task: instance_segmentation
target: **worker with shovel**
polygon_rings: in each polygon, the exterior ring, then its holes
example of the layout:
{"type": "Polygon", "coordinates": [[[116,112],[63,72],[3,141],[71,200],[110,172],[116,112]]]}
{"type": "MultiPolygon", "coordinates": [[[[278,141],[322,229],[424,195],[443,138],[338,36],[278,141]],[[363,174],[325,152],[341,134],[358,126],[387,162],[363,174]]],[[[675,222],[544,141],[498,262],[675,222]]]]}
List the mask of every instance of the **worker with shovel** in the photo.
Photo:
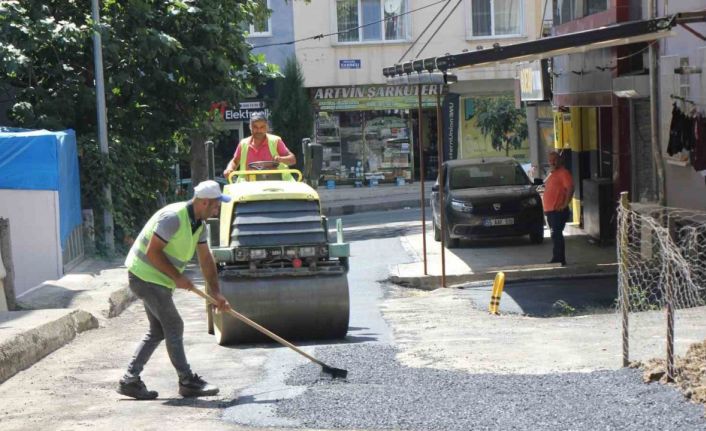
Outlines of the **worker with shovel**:
{"type": "Polygon", "coordinates": [[[207,244],[204,220],[217,214],[221,203],[230,201],[230,197],[222,194],[217,182],[209,180],[200,183],[194,189],[194,198],[187,202],[180,202],[168,205],[156,212],[145,225],[130,250],[125,262],[128,272],[130,290],[143,301],[149,324],[149,330],[137,347],[126,373],[120,381],[117,392],[126,396],[143,400],[156,398],[159,393],[147,389],[139,376],[145,365],[161,341],[165,340],[169,357],[178,375],[178,393],[185,397],[193,397],[215,395],[220,390],[192,372],[185,355],[183,341],[184,324],[173,302],[174,289],[196,290],[193,283],[183,272],[196,251],[201,270],[209,286],[217,308],[221,311],[231,309],[226,299],[220,294],[216,266],[207,244]]]}

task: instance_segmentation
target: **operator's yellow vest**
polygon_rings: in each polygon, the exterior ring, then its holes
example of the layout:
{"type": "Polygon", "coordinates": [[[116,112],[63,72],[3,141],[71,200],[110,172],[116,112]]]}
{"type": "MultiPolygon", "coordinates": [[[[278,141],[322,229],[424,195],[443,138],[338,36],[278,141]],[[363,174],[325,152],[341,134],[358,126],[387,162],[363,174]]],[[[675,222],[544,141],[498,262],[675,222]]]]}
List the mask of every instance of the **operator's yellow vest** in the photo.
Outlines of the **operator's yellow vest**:
{"type": "MultiPolygon", "coordinates": [[[[252,137],[241,139],[239,145],[241,146],[240,163],[239,171],[243,171],[247,170],[247,155],[249,148],[248,142],[252,137]]],[[[277,144],[281,138],[276,135],[266,134],[269,149],[273,159],[273,161],[275,156],[279,155],[277,149],[277,144]]],[[[283,173],[281,178],[285,181],[294,181],[293,176],[289,173],[283,173]]],[[[286,164],[280,163],[277,169],[290,169],[286,164]]],[[[245,177],[241,175],[237,181],[245,181],[245,177]]]]}
{"type": "Polygon", "coordinates": [[[148,245],[154,232],[158,219],[164,212],[169,211],[175,212],[179,219],[179,229],[169,241],[163,250],[169,261],[181,274],[185,269],[187,264],[193,257],[200,236],[203,229],[203,224],[192,234],[186,201],[168,205],[155,213],[145,225],[132,246],[125,261],[127,269],[142,280],[172,289],[176,287],[173,280],[152,265],[146,255],[148,245]]]}

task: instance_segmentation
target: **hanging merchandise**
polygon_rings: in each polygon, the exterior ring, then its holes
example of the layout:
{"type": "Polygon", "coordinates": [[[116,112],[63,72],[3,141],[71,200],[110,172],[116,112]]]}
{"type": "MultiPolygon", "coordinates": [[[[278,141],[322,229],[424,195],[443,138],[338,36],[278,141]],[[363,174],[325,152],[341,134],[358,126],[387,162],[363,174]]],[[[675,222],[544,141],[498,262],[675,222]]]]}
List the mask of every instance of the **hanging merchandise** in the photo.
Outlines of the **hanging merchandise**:
{"type": "Polygon", "coordinates": [[[683,133],[685,116],[675,102],[673,105],[672,116],[670,126],[669,141],[667,149],[668,156],[673,156],[683,150],[683,133]]]}
{"type": "Polygon", "coordinates": [[[683,151],[690,152],[694,148],[695,142],[695,129],[696,117],[685,114],[674,102],[672,113],[672,117],[670,125],[670,131],[667,152],[669,156],[674,156],[683,151]]]}
{"type": "Polygon", "coordinates": [[[693,167],[696,171],[701,171],[706,170],[706,116],[699,114],[695,119],[694,124],[695,138],[693,147],[690,153],[691,163],[693,167]]]}

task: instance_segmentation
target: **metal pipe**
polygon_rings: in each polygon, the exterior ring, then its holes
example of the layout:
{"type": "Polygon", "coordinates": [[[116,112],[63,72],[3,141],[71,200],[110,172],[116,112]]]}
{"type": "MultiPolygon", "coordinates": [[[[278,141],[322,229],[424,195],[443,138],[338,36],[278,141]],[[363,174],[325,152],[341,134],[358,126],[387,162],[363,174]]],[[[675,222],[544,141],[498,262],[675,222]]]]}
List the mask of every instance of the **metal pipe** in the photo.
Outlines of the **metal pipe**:
{"type": "Polygon", "coordinates": [[[424,161],[423,142],[422,138],[423,132],[422,107],[422,85],[418,83],[418,132],[419,136],[418,140],[419,144],[419,158],[421,191],[421,195],[420,199],[421,203],[422,229],[423,255],[424,275],[428,275],[427,255],[426,244],[426,226],[425,203],[425,171],[424,173],[425,166],[424,161]]]}
{"type": "MultiPolygon", "coordinates": [[[[107,121],[105,95],[103,69],[102,46],[101,37],[98,26],[100,22],[99,9],[99,0],[92,0],[91,4],[92,8],[92,18],[94,25],[93,41],[94,51],[94,69],[96,93],[96,99],[98,130],[98,136],[101,153],[107,157],[109,150],[107,135],[107,121]]],[[[112,253],[114,250],[113,217],[111,212],[112,206],[112,195],[109,181],[105,181],[104,192],[106,203],[106,207],[103,212],[104,234],[104,240],[107,251],[112,253]]]]}
{"type": "MultiPolygon", "coordinates": [[[[444,158],[443,143],[442,117],[440,96],[443,86],[440,85],[436,97],[437,131],[437,141],[438,167],[439,201],[438,212],[440,221],[441,241],[441,287],[446,287],[445,254],[445,216],[445,202],[444,198],[445,188],[445,183],[443,167],[444,158]]],[[[433,216],[432,217],[432,223],[434,223],[433,216]]]]}
{"type": "Polygon", "coordinates": [[[628,249],[628,232],[627,234],[629,216],[628,213],[630,206],[628,198],[628,192],[624,191],[620,193],[620,209],[623,214],[622,219],[623,223],[618,223],[620,247],[619,260],[619,279],[620,299],[622,330],[622,363],[623,367],[629,367],[629,292],[627,271],[628,249]]]}
{"type": "MultiPolygon", "coordinates": [[[[659,75],[657,53],[657,49],[658,39],[649,44],[649,64],[650,110],[651,132],[651,145],[656,176],[658,200],[661,205],[666,205],[666,197],[665,170],[662,154],[659,136],[659,118],[658,95],[658,84],[659,75]]],[[[656,0],[648,0],[648,18],[652,19],[656,17],[656,0]]]]}

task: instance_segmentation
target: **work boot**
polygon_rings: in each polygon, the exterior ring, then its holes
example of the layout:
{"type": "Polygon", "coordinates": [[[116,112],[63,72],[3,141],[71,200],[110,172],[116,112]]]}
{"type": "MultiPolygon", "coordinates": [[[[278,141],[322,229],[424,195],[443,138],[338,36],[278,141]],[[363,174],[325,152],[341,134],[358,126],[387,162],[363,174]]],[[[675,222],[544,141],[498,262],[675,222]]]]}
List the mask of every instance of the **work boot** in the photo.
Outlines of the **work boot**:
{"type": "Polygon", "coordinates": [[[133,380],[127,380],[123,379],[119,382],[119,386],[117,390],[118,393],[139,400],[151,400],[158,397],[158,392],[148,390],[142,380],[138,377],[133,380]]]}
{"type": "Polygon", "coordinates": [[[216,386],[209,384],[199,376],[196,374],[192,374],[192,375],[179,381],[179,394],[184,397],[191,397],[210,396],[218,394],[219,390],[216,386]]]}

